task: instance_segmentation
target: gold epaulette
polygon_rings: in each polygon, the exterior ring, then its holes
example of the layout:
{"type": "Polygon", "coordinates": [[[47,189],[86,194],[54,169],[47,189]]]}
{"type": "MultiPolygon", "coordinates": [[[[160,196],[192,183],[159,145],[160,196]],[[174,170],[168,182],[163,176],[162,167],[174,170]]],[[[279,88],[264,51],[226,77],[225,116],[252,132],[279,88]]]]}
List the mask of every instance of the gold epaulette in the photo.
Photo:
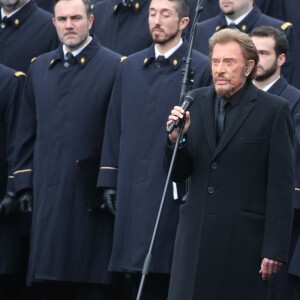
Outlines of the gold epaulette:
{"type": "Polygon", "coordinates": [[[127,58],[127,56],[122,56],[120,59],[120,63],[123,63],[127,58]]]}
{"type": "Polygon", "coordinates": [[[33,57],[31,60],[31,63],[35,62],[36,58],[37,57],[33,57]]]}
{"type": "Polygon", "coordinates": [[[17,77],[23,76],[27,76],[26,75],[25,73],[21,71],[18,71],[13,74],[17,77]]]}
{"type": "Polygon", "coordinates": [[[285,23],[281,25],[281,29],[284,31],[285,30],[289,27],[292,26],[292,23],[288,22],[285,22],[285,23]]]}

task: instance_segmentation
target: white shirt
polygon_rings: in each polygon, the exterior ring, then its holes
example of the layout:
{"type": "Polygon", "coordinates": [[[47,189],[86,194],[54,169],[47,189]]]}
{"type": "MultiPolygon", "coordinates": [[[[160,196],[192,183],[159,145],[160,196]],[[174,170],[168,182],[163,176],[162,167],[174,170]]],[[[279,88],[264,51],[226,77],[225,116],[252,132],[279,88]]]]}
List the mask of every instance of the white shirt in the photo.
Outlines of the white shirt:
{"type": "Polygon", "coordinates": [[[157,46],[156,44],[155,46],[155,56],[156,58],[160,55],[165,57],[166,58],[170,57],[183,43],[183,41],[184,40],[180,39],[179,43],[175,46],[169,50],[164,54],[162,54],[158,51],[157,46]]]}

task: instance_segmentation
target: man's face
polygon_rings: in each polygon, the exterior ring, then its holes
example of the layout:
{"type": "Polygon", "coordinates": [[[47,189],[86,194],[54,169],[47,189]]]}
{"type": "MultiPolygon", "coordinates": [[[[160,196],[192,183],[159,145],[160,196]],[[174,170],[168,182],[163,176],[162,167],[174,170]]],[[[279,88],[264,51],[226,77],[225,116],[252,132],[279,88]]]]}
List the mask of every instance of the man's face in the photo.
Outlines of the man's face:
{"type": "Polygon", "coordinates": [[[219,0],[219,5],[224,14],[229,16],[235,14],[239,14],[240,11],[241,15],[248,10],[249,6],[253,4],[253,0],[219,0]]]}
{"type": "Polygon", "coordinates": [[[89,29],[91,28],[93,20],[93,16],[87,17],[85,6],[82,0],[62,0],[56,3],[54,10],[54,15],[53,22],[56,28],[58,36],[61,42],[66,46],[67,50],[72,51],[77,49],[81,47],[87,39],[89,35],[89,29]]]}
{"type": "Polygon", "coordinates": [[[233,41],[228,42],[220,44],[216,44],[213,49],[211,60],[213,81],[215,86],[216,93],[221,96],[228,98],[240,90],[246,81],[247,77],[246,77],[250,72],[246,71],[246,62],[239,44],[233,41]]]}
{"type": "Polygon", "coordinates": [[[180,30],[181,30],[186,26],[181,24],[181,20],[179,18],[178,13],[176,9],[176,4],[170,1],[166,0],[152,0],[150,5],[149,12],[149,19],[148,17],[149,26],[153,41],[158,44],[164,45],[172,41],[181,34],[180,30]]]}
{"type": "Polygon", "coordinates": [[[252,40],[254,44],[257,49],[259,56],[259,61],[257,67],[257,71],[255,80],[258,81],[264,81],[271,77],[277,70],[278,67],[279,69],[278,62],[278,57],[276,56],[275,47],[275,41],[273,37],[258,37],[254,36],[253,35],[252,40]]]}

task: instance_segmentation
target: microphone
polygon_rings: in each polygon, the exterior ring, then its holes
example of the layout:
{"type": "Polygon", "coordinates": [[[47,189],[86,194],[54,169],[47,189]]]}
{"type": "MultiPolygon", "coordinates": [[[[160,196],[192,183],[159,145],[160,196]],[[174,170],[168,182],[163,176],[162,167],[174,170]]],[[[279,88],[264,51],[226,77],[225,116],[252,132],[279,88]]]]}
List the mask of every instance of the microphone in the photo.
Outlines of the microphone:
{"type": "MultiPolygon", "coordinates": [[[[184,111],[183,115],[187,111],[194,102],[194,92],[190,92],[188,93],[187,93],[181,106],[181,107],[184,111]]],[[[171,123],[167,129],[167,133],[170,134],[172,133],[174,129],[178,127],[178,126],[182,120],[183,119],[177,119],[177,120],[171,123]]]]}

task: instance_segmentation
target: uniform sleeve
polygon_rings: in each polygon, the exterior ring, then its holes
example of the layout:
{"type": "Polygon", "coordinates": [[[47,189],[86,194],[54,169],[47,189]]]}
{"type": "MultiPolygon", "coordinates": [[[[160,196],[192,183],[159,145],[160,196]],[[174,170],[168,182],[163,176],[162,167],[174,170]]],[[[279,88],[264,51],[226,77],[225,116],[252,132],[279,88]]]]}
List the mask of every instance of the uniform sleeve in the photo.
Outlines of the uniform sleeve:
{"type": "Polygon", "coordinates": [[[269,157],[268,164],[268,172],[266,214],[264,238],[262,253],[262,257],[274,259],[285,262],[287,261],[292,226],[293,216],[294,177],[294,165],[293,142],[293,128],[290,113],[289,105],[286,101],[278,111],[273,123],[270,139],[269,157]]]}
{"type": "Polygon", "coordinates": [[[22,90],[24,83],[25,78],[25,74],[21,72],[16,72],[14,76],[10,82],[9,90],[7,91],[9,100],[7,106],[5,114],[5,118],[6,140],[7,140],[6,147],[8,171],[7,192],[14,192],[13,181],[13,160],[15,149],[15,143],[17,123],[20,104],[22,94],[22,90]]]}
{"type": "Polygon", "coordinates": [[[18,121],[16,137],[16,147],[14,157],[14,183],[16,192],[28,188],[32,188],[33,159],[33,155],[34,145],[36,134],[36,116],[35,99],[32,86],[32,79],[31,74],[32,70],[30,67],[28,74],[28,76],[25,83],[23,96],[21,102],[21,106],[18,121]]]}
{"type": "Polygon", "coordinates": [[[119,153],[120,147],[121,125],[121,117],[122,95],[121,88],[122,90],[122,66],[121,69],[114,85],[107,113],[103,145],[101,159],[99,175],[98,176],[97,187],[104,187],[117,188],[118,169],[119,153]]]}

